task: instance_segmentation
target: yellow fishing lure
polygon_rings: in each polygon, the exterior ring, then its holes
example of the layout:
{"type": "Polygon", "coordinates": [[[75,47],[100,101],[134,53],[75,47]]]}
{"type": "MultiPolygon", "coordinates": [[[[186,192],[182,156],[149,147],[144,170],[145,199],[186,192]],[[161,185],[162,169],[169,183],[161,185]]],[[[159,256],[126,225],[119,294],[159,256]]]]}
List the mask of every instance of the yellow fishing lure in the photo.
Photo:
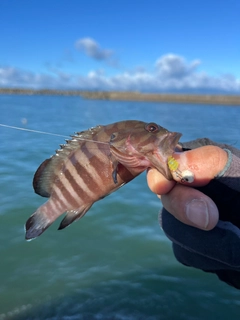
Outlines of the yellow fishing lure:
{"type": "Polygon", "coordinates": [[[176,159],[171,156],[168,158],[168,166],[171,172],[172,171],[177,171],[177,170],[179,166],[179,164],[176,159]]]}
{"type": "Polygon", "coordinates": [[[179,164],[177,160],[172,156],[169,157],[168,158],[168,162],[167,162],[169,169],[173,175],[174,174],[179,180],[180,178],[181,182],[183,182],[192,183],[194,180],[194,176],[192,172],[188,170],[180,171],[179,168],[179,164]]]}

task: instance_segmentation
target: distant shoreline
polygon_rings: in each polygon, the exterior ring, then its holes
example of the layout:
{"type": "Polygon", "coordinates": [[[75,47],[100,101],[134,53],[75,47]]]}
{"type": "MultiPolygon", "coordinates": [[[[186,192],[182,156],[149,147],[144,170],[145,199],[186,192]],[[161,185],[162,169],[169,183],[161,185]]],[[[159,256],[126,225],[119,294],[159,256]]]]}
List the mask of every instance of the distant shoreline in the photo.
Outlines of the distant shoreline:
{"type": "Polygon", "coordinates": [[[121,92],[99,91],[72,90],[62,90],[46,89],[36,90],[32,89],[4,88],[0,88],[0,94],[19,95],[51,95],[74,96],[80,96],[87,99],[108,100],[130,101],[151,102],[168,102],[175,103],[208,104],[227,105],[231,105],[240,106],[240,95],[223,95],[189,94],[161,94],[151,93],[129,92],[121,92]]]}

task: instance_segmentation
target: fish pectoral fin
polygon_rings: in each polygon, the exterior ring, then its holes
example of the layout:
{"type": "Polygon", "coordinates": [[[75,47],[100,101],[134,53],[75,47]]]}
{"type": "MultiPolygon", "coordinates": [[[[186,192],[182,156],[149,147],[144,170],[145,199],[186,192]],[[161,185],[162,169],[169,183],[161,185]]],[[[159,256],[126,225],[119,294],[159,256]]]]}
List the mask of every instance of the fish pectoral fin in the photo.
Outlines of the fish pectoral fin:
{"type": "Polygon", "coordinates": [[[117,180],[118,166],[119,162],[118,161],[111,153],[109,157],[110,159],[110,161],[112,165],[112,177],[115,184],[119,183],[118,182],[117,180]]]}
{"type": "Polygon", "coordinates": [[[62,221],[61,222],[58,229],[59,230],[63,229],[67,227],[73,222],[82,218],[91,207],[93,203],[91,203],[76,209],[67,211],[66,214],[66,215],[62,221]]]}
{"type": "Polygon", "coordinates": [[[112,162],[113,169],[112,173],[112,177],[115,184],[119,183],[118,182],[117,177],[118,167],[118,163],[119,165],[118,161],[113,161],[115,162],[112,162]]]}

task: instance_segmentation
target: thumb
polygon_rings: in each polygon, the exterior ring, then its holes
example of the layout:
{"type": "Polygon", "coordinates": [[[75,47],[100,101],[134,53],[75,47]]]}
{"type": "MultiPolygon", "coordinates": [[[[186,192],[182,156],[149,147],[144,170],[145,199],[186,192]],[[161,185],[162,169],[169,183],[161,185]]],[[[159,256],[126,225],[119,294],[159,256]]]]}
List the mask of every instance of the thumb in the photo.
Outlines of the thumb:
{"type": "Polygon", "coordinates": [[[184,223],[198,228],[204,230],[210,230],[215,227],[218,221],[219,217],[218,209],[215,204],[208,196],[193,188],[188,187],[180,184],[177,184],[170,192],[166,194],[161,196],[161,200],[164,207],[168,211],[177,219],[184,223]]]}

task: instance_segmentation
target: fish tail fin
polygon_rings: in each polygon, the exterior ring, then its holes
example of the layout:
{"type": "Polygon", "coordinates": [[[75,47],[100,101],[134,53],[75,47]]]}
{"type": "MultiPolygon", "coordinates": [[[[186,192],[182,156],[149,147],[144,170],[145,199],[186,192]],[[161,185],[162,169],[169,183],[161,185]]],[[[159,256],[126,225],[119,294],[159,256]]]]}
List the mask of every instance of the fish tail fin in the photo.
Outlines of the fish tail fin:
{"type": "Polygon", "coordinates": [[[30,216],[25,225],[25,230],[26,234],[25,235],[25,239],[30,241],[30,240],[34,239],[42,234],[53,222],[53,220],[49,219],[49,218],[45,212],[40,209],[44,209],[42,205],[41,207],[37,209],[37,211],[30,216]]]}
{"type": "Polygon", "coordinates": [[[91,207],[93,203],[90,203],[90,204],[83,206],[75,210],[69,210],[64,218],[61,222],[59,226],[58,230],[61,230],[67,227],[73,222],[82,218],[91,207]]]}

